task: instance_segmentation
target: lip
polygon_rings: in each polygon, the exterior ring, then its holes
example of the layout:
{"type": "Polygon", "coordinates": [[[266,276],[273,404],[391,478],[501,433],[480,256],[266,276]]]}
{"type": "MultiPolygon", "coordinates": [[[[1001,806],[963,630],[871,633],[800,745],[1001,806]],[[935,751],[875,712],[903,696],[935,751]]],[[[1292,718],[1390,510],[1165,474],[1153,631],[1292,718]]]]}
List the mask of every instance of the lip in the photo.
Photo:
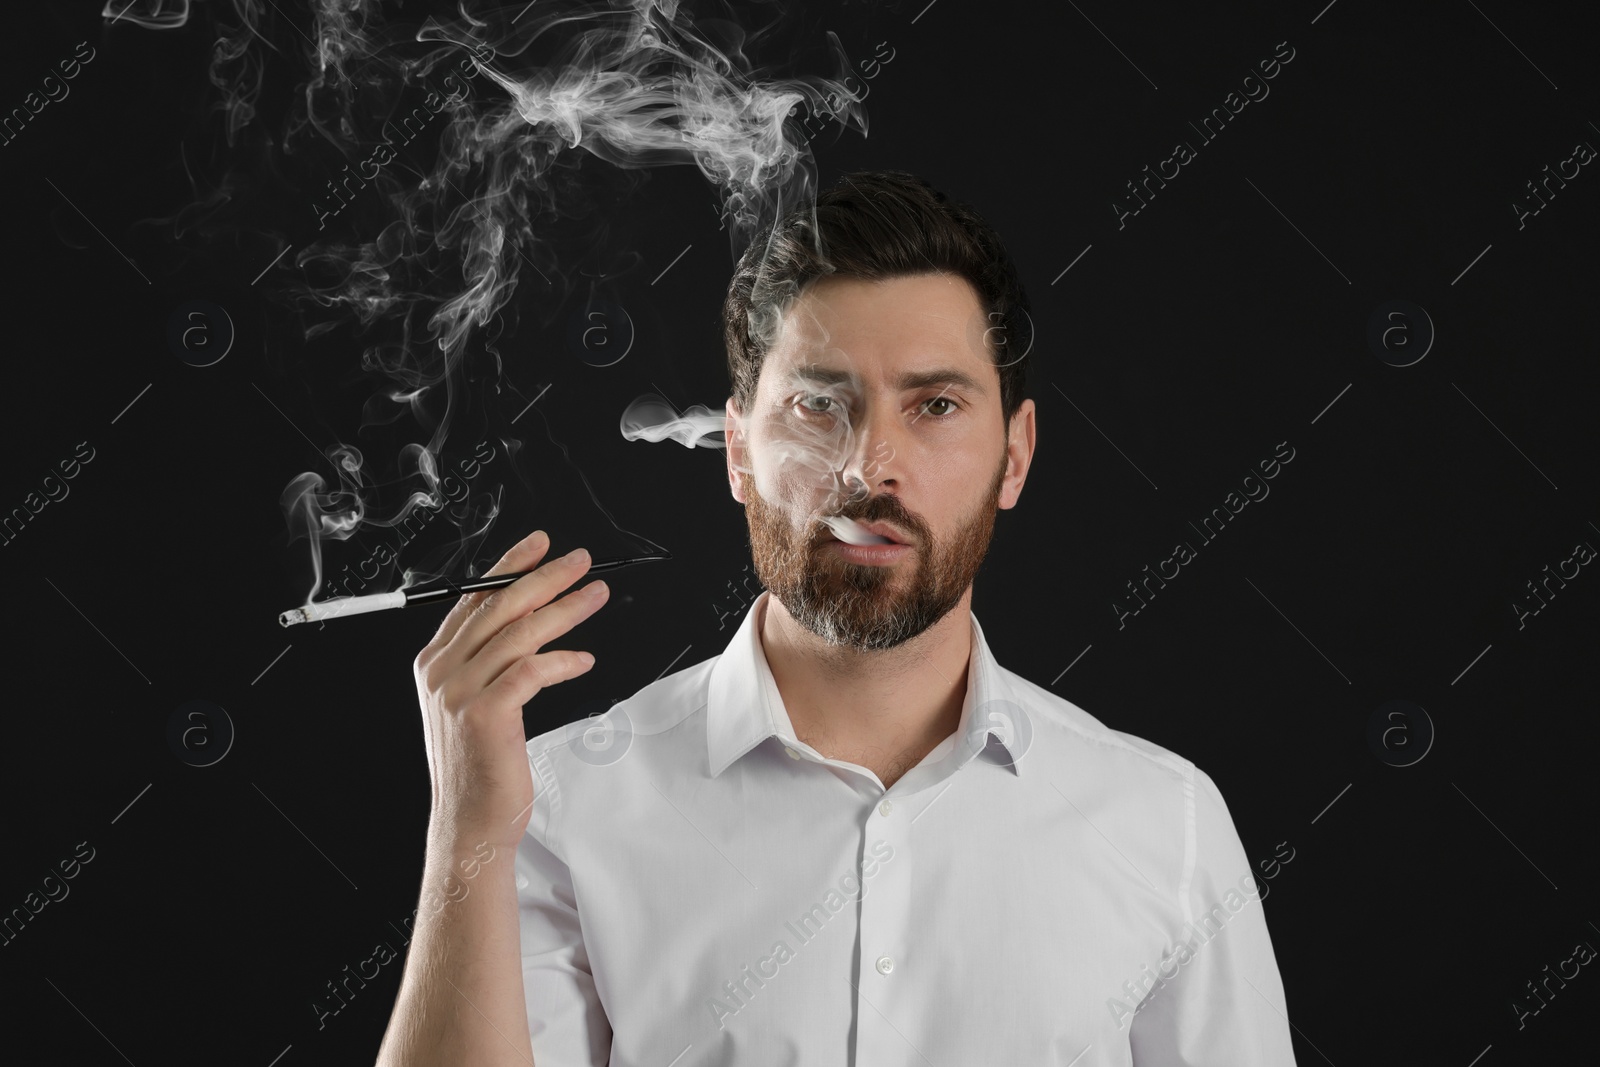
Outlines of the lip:
{"type": "Polygon", "coordinates": [[[834,538],[828,543],[831,549],[849,561],[865,565],[882,566],[893,563],[912,550],[912,546],[902,543],[878,545],[852,545],[834,538]]]}

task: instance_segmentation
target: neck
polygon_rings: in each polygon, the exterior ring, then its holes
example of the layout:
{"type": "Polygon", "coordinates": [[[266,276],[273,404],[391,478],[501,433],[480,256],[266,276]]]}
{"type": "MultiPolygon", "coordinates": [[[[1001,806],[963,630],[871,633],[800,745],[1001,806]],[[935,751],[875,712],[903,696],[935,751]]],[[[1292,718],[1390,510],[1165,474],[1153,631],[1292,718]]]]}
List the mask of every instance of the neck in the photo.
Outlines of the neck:
{"type": "Polygon", "coordinates": [[[918,759],[958,729],[972,647],[969,588],[959,604],[929,630],[893,649],[865,653],[829,645],[795,621],[780,602],[768,593],[758,629],[767,661],[798,739],[830,758],[854,759],[855,754],[912,754],[918,759]]]}

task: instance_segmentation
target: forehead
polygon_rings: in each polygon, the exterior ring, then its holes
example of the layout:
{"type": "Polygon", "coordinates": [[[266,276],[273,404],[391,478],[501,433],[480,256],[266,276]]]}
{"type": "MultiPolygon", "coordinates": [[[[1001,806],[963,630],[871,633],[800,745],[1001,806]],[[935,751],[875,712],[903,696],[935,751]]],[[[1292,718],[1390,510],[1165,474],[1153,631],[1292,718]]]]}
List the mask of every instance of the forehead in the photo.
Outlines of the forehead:
{"type": "Polygon", "coordinates": [[[957,275],[932,273],[875,280],[838,276],[823,277],[807,286],[785,312],[779,334],[764,360],[773,380],[791,377],[795,371],[812,362],[854,371],[863,376],[924,362],[957,363],[981,379],[986,362],[983,335],[985,322],[979,297],[969,282],[957,275]]]}

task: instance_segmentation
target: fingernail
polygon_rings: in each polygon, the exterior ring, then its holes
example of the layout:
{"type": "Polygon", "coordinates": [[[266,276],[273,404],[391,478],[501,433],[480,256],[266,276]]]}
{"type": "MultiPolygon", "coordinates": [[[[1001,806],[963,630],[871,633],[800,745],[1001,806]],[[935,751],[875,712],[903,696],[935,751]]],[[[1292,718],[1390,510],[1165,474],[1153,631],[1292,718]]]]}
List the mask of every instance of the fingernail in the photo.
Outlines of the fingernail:
{"type": "Polygon", "coordinates": [[[564,562],[581,563],[587,556],[587,550],[583,548],[577,548],[562,558],[564,562]]]}

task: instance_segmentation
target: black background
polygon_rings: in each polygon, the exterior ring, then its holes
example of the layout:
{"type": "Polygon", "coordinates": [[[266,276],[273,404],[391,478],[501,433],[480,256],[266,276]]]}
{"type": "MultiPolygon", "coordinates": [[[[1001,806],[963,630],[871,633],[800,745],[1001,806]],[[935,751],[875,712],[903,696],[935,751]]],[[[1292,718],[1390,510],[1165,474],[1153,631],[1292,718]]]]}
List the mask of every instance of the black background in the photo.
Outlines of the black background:
{"type": "MultiPolygon", "coordinates": [[[[1252,861],[1285,853],[1266,905],[1301,1063],[1486,1065],[1589,1057],[1600,980],[1586,967],[1520,1029],[1513,1001],[1584,942],[1598,946],[1593,778],[1598,578],[1585,566],[1535,615],[1527,583],[1600,539],[1594,459],[1598,178],[1589,164],[1519,226],[1526,183],[1599,138],[1592,28],[1571,11],[1482,4],[994,5],[809,5],[785,27],[796,54],[818,55],[830,29],[853,59],[893,46],[866,102],[870,135],[829,133],[813,143],[821,183],[867,166],[910,170],[978,209],[1006,239],[1033,298],[1038,446],[1019,508],[1003,513],[972,604],[1000,661],[1110,724],[1188,756],[1218,781],[1252,861]],[[1395,299],[1424,308],[1438,336],[1421,362],[1397,368],[1367,343],[1370,318],[1395,299]],[[1394,699],[1424,708],[1436,734],[1420,762],[1392,767],[1367,742],[1374,711],[1394,699]],[[1295,57],[1211,144],[1189,129],[1286,40],[1295,57]],[[1283,442],[1295,457],[1211,544],[1191,530],[1283,442]],[[1120,229],[1113,204],[1183,138],[1199,155],[1120,229]],[[1182,539],[1199,555],[1123,626],[1112,607],[1182,539]]],[[[277,495],[303,470],[333,477],[324,448],[354,438],[371,388],[346,333],[306,344],[273,296],[294,272],[291,257],[254,280],[310,218],[312,195],[266,180],[263,161],[223,137],[206,68],[217,19],[237,21],[236,6],[212,1],[170,31],[111,21],[90,4],[33,5],[11,29],[0,106],[10,110],[85,39],[97,56],[0,154],[8,218],[5,514],[87,440],[95,458],[0,549],[12,605],[7,649],[7,843],[0,912],[16,909],[84,841],[95,850],[69,888],[1,947],[10,1045],[32,1040],[66,1063],[351,1063],[374,1056],[402,973],[397,960],[320,1029],[311,1003],[416,909],[430,791],[410,662],[442,615],[424,608],[283,631],[275,620],[310,588],[305,541],[290,541],[277,495]],[[173,311],[192,299],[225,307],[238,337],[215,366],[191,367],[166,342],[173,311]],[[237,735],[220,763],[189,767],[168,742],[168,720],[191,699],[222,706],[237,735]],[[246,175],[219,225],[178,238],[167,219],[197,196],[186,174],[246,175]]],[[[597,668],[529,703],[528,735],[574,720],[722,650],[743,608],[729,591],[749,559],[743,514],[728,494],[720,450],[623,441],[616,420],[645,392],[719,411],[728,388],[716,315],[733,260],[712,184],[691,165],[635,171],[621,184],[591,157],[595,186],[620,189],[583,249],[556,249],[560,263],[626,267],[605,292],[628,310],[638,335],[626,359],[602,368],[575,357],[565,339],[577,303],[525,274],[499,374],[482,374],[473,403],[485,435],[521,442],[482,477],[503,484],[503,513],[470,555],[480,570],[532,528],[604,559],[659,543],[674,559],[609,574],[612,602],[578,632],[597,668]]],[[[258,8],[269,41],[259,133],[269,139],[306,68],[307,7],[285,0],[258,8]]],[[[371,551],[380,529],[328,549],[330,571],[371,551]]]]}

